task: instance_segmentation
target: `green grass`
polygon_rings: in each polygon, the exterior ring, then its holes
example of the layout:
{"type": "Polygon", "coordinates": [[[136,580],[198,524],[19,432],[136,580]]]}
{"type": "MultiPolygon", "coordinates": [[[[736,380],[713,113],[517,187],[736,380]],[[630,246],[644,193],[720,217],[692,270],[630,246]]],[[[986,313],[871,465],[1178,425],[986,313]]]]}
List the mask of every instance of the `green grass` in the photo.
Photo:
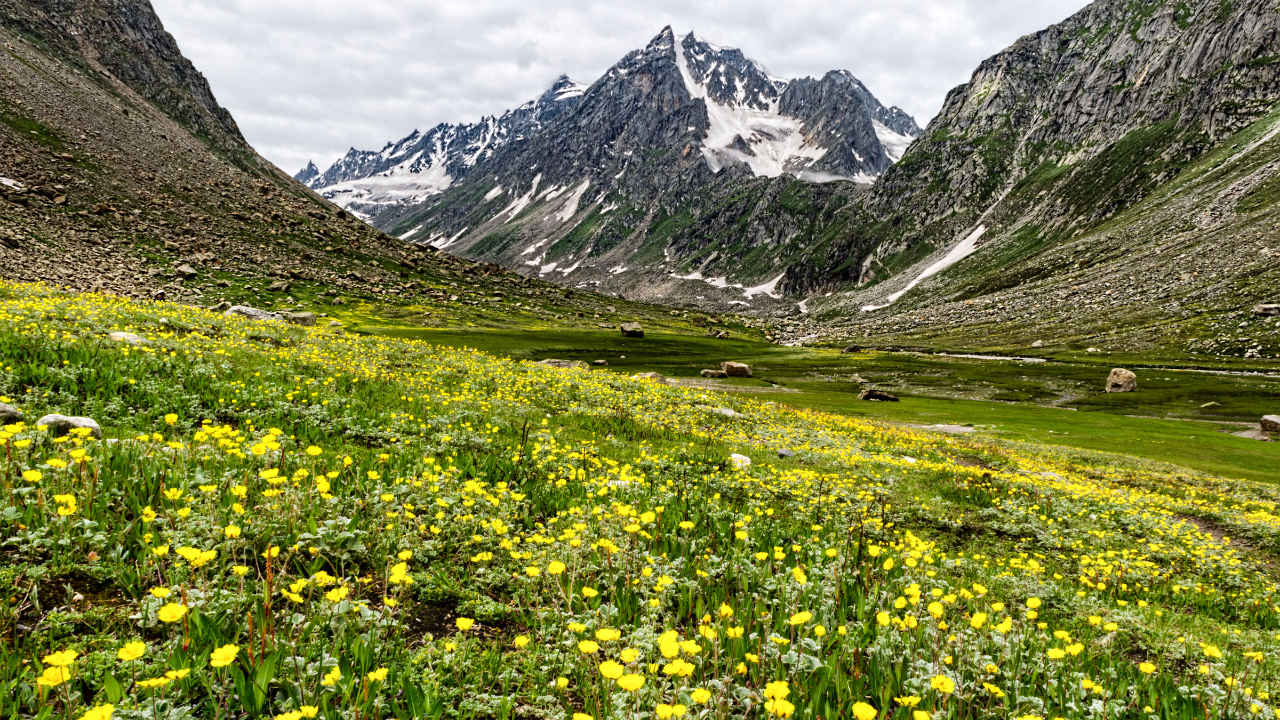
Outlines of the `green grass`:
{"type": "Polygon", "coordinates": [[[779,407],[773,400],[828,403],[841,413],[871,412],[897,421],[1002,411],[997,431],[1054,418],[1089,417],[1099,437],[1137,421],[1117,414],[910,397],[895,406],[851,401],[855,384],[822,376],[852,366],[883,381],[943,389],[960,374],[972,383],[1007,375],[998,392],[1035,394],[1022,366],[897,355],[847,356],[664,331],[634,342],[604,331],[384,329],[381,336],[227,318],[174,304],[132,302],[17,285],[0,287],[0,397],[35,418],[52,411],[98,419],[108,442],[9,424],[0,435],[0,717],[102,717],[109,702],[119,718],[493,720],[526,717],[629,720],[678,715],[757,720],[765,703],[797,720],[864,717],[911,720],[911,702],[936,718],[1065,717],[1098,698],[1112,716],[1180,720],[1241,718],[1251,702],[1226,680],[1246,676],[1255,693],[1278,693],[1280,488],[1177,470],[1138,457],[926,433],[842,415],[779,407]],[[728,356],[755,362],[761,374],[720,395],[618,377],[644,368],[689,375],[728,356]],[[494,355],[611,360],[609,368],[584,372],[510,362],[494,355]],[[105,339],[115,329],[139,333],[148,345],[120,345],[105,339]],[[784,384],[800,393],[762,395],[743,392],[784,384]],[[486,346],[491,354],[439,346],[486,346]],[[1220,698],[1206,714],[1200,697],[1220,698]]]}
{"type": "Polygon", "coordinates": [[[744,340],[718,340],[686,334],[650,333],[645,339],[624,339],[615,332],[577,330],[473,331],[364,328],[391,337],[418,339],[445,346],[472,348],[514,359],[539,360],[551,358],[589,362],[602,359],[610,364],[599,371],[626,374],[654,371],[675,379],[696,379],[703,368],[718,368],[723,361],[740,361],[754,366],[754,379],[728,382],[728,386],[797,391],[747,395],[793,406],[908,424],[972,424],[991,437],[1126,454],[1225,476],[1280,483],[1280,445],[1237,437],[1229,433],[1257,427],[1258,418],[1280,409],[1280,378],[1222,376],[1167,368],[1144,369],[1133,364],[1141,385],[1135,393],[1107,394],[1102,389],[1113,362],[1085,357],[1038,364],[892,353],[847,354],[801,348],[788,348],[744,340]],[[863,386],[849,380],[854,373],[902,397],[901,403],[870,403],[856,399],[863,386]]]}

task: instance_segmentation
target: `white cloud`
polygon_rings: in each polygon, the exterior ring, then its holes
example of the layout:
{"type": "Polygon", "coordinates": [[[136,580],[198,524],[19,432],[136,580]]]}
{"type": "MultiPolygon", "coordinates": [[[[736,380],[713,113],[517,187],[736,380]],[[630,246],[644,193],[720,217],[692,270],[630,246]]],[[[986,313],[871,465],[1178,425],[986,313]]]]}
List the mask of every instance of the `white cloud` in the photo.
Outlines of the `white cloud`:
{"type": "Polygon", "coordinates": [[[1085,0],[746,0],[648,0],[644,3],[591,0],[365,0],[355,3],[332,0],[152,0],[159,15],[184,52],[208,78],[219,101],[232,112],[248,140],[265,156],[292,174],[311,159],[323,168],[351,147],[371,149],[442,122],[462,122],[505,111],[539,95],[561,72],[589,84],[627,53],[644,45],[668,23],[680,33],[692,30],[713,43],[740,48],[779,76],[819,76],[833,69],[850,69],[885,104],[902,106],[923,124],[940,109],[947,90],[966,81],[979,62],[1025,35],[1061,20],[1085,5],[1085,0]]]}

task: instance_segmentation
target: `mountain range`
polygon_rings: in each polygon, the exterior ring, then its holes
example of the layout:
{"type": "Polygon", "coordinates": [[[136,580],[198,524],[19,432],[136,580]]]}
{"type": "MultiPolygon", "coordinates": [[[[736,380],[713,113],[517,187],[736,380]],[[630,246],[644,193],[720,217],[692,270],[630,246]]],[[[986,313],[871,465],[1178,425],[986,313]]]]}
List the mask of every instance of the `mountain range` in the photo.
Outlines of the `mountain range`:
{"type": "MultiPolygon", "coordinates": [[[[653,283],[720,290],[718,255],[696,241],[689,204],[700,205],[699,214],[735,196],[745,184],[784,187],[791,182],[852,185],[833,194],[857,193],[892,166],[921,131],[913,119],[899,108],[887,108],[850,73],[836,70],[819,79],[782,80],[737,49],[715,46],[691,33],[680,37],[667,27],[643,49],[630,53],[588,88],[563,77],[543,97],[499,118],[486,118],[476,125],[441,125],[425,135],[417,132],[377,153],[353,150],[322,174],[310,166],[296,177],[330,199],[370,218],[373,224],[396,235],[576,286],[615,291],[653,283]]],[[[747,296],[777,294],[767,281],[747,296]]],[[[660,298],[662,288],[651,288],[640,297],[660,298]]]]}

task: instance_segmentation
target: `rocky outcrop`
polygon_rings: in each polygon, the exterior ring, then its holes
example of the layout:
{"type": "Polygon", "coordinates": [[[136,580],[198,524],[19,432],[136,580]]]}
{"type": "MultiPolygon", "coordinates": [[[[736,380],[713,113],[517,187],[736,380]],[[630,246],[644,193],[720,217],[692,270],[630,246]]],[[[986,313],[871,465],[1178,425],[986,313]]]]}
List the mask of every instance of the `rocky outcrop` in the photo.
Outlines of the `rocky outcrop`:
{"type": "Polygon", "coordinates": [[[739,362],[726,362],[722,364],[721,368],[727,377],[742,378],[752,378],[752,371],[750,366],[739,362]]]}
{"type": "Polygon", "coordinates": [[[26,416],[21,411],[14,407],[7,404],[0,404],[0,427],[24,422],[26,416]]]}
{"type": "Polygon", "coordinates": [[[98,439],[102,439],[102,429],[95,420],[86,417],[68,416],[57,414],[50,414],[39,419],[36,423],[36,427],[46,427],[50,437],[59,438],[74,434],[79,430],[81,434],[98,439]]]}
{"type": "Polygon", "coordinates": [[[1106,389],[1106,393],[1122,393],[1131,392],[1137,389],[1137,375],[1126,369],[1117,368],[1112,370],[1107,380],[1106,389]]]}

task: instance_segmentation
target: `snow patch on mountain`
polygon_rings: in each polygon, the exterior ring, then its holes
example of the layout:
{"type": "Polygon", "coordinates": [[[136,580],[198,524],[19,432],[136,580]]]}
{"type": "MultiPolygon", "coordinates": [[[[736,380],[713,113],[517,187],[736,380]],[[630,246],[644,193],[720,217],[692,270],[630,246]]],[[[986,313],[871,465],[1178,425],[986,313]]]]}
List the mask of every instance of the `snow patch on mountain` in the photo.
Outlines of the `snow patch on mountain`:
{"type": "Polygon", "coordinates": [[[533,180],[531,188],[527,194],[515,199],[505,208],[496,215],[495,219],[507,216],[503,224],[509,223],[525,209],[532,202],[542,178],[542,174],[538,174],[533,180]]]}
{"type": "Polygon", "coordinates": [[[581,184],[574,190],[560,212],[556,215],[556,219],[562,223],[567,222],[577,214],[581,199],[590,186],[590,180],[583,180],[581,184]]]}
{"type": "MultiPolygon", "coordinates": [[[[693,53],[691,47],[678,47],[675,52],[677,65],[691,98],[705,100],[709,123],[703,142],[702,152],[710,169],[715,173],[733,163],[746,163],[757,176],[777,177],[786,172],[795,172],[823,157],[828,150],[807,142],[803,136],[801,120],[783,115],[778,110],[778,84],[785,88],[786,81],[774,79],[759,64],[752,61],[753,67],[772,80],[771,92],[763,89],[749,97],[744,83],[736,83],[736,93],[731,101],[723,103],[714,97],[706,83],[721,69],[713,58],[702,82],[696,79],[690,69],[691,59],[705,64],[709,59],[703,54],[693,53]]],[[[703,46],[723,50],[702,41],[697,41],[703,46]]]]}
{"type": "Polygon", "coordinates": [[[895,164],[901,160],[909,146],[913,143],[916,138],[898,133],[889,128],[878,121],[872,120],[877,136],[889,157],[895,164]]]}

